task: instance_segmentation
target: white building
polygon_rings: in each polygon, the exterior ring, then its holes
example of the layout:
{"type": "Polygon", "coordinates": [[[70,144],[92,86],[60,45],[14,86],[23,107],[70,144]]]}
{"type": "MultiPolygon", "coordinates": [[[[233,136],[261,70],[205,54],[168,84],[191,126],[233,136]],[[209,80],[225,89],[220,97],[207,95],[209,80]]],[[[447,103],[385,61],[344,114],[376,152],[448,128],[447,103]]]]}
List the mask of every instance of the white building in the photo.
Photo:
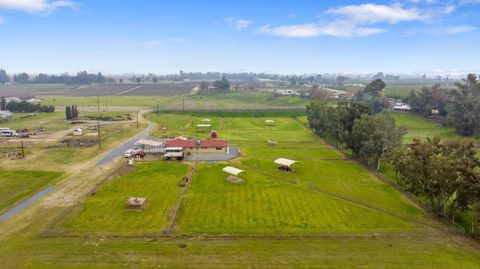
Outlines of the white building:
{"type": "Polygon", "coordinates": [[[12,113],[9,111],[0,111],[0,118],[6,118],[12,116],[12,113]]]}

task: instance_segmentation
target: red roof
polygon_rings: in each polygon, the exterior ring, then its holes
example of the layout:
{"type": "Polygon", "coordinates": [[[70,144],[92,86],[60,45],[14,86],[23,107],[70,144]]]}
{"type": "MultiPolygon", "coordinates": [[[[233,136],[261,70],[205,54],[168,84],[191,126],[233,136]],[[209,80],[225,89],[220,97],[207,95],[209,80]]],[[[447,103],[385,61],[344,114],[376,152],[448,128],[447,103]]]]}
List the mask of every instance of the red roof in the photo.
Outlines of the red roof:
{"type": "Polygon", "coordinates": [[[213,139],[209,140],[201,140],[200,143],[200,147],[227,147],[227,142],[226,140],[222,140],[213,139]]]}
{"type": "Polygon", "coordinates": [[[187,140],[176,138],[177,139],[170,140],[166,142],[165,146],[168,147],[184,147],[191,148],[196,147],[196,142],[193,140],[187,140]]]}
{"type": "Polygon", "coordinates": [[[207,140],[200,140],[200,141],[199,145],[195,140],[186,140],[180,139],[176,139],[170,140],[165,143],[166,148],[167,147],[178,147],[189,148],[204,147],[208,148],[215,147],[226,147],[229,145],[228,144],[226,140],[219,140],[215,139],[207,140]]]}

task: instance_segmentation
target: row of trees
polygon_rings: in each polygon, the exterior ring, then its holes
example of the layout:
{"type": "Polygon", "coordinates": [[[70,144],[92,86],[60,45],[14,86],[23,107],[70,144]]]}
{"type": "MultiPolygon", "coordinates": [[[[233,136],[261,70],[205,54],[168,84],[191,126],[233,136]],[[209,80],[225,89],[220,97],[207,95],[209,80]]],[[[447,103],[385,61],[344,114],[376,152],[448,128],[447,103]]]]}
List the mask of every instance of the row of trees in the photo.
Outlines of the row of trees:
{"type": "Polygon", "coordinates": [[[373,114],[368,107],[355,102],[349,103],[339,103],[335,108],[320,100],[316,100],[306,107],[309,124],[316,134],[335,144],[339,148],[348,150],[365,164],[380,170],[382,162],[387,161],[393,165],[397,174],[398,181],[404,188],[431,205],[432,209],[440,215],[455,221],[457,216],[464,216],[469,214],[474,217],[469,232],[479,234],[480,214],[480,161],[476,154],[473,143],[464,141],[442,141],[436,138],[423,141],[415,139],[412,144],[402,145],[402,138],[406,132],[404,128],[396,128],[394,119],[386,113],[373,114]]]}
{"type": "Polygon", "coordinates": [[[480,210],[480,161],[475,152],[474,146],[471,142],[459,141],[442,141],[438,138],[422,141],[415,138],[412,144],[399,148],[392,156],[392,162],[397,173],[399,183],[411,192],[429,203],[435,212],[454,221],[459,214],[468,212],[473,213],[475,219],[472,224],[471,232],[478,233],[480,230],[474,224],[479,222],[480,210]]]}
{"type": "MultiPolygon", "coordinates": [[[[223,77],[219,80],[215,80],[212,84],[212,86],[216,88],[218,90],[224,91],[229,90],[231,86],[229,81],[225,76],[221,76],[223,77]]],[[[206,81],[202,81],[201,83],[200,81],[199,88],[202,90],[206,90],[209,88],[210,84],[210,83],[206,81]]]]}
{"type": "Polygon", "coordinates": [[[96,83],[107,83],[107,78],[100,73],[94,74],[89,73],[85,71],[78,72],[76,75],[72,76],[67,73],[60,75],[50,75],[41,73],[36,76],[32,78],[26,73],[14,74],[12,78],[9,77],[4,69],[0,69],[0,84],[4,84],[13,81],[14,83],[23,84],[35,83],[36,84],[61,84],[78,85],[82,85],[96,83]]]}
{"type": "Polygon", "coordinates": [[[66,119],[69,120],[75,119],[78,118],[78,110],[77,106],[73,105],[71,106],[66,106],[66,110],[65,111],[66,115],[66,119]]]}
{"type": "Polygon", "coordinates": [[[369,108],[372,113],[376,114],[381,112],[388,107],[388,100],[384,97],[383,92],[386,86],[385,82],[380,79],[376,79],[367,84],[366,86],[362,91],[358,91],[355,96],[357,101],[358,102],[369,108]]]}
{"type": "Polygon", "coordinates": [[[24,101],[18,102],[14,101],[6,103],[5,105],[5,100],[2,96],[2,100],[0,101],[1,107],[2,105],[2,110],[7,110],[16,113],[26,113],[41,112],[45,112],[49,113],[55,111],[55,107],[51,105],[48,106],[39,104],[35,104],[24,101]]]}
{"type": "Polygon", "coordinates": [[[310,127],[314,130],[316,134],[328,140],[333,143],[339,148],[351,150],[353,155],[361,160],[366,164],[379,169],[386,155],[401,144],[402,137],[406,133],[404,129],[395,127],[395,122],[393,118],[387,114],[383,113],[372,115],[368,107],[356,102],[346,103],[340,103],[335,107],[330,106],[326,103],[320,100],[316,100],[311,102],[307,107],[307,114],[310,127]]]}
{"type": "Polygon", "coordinates": [[[457,89],[449,90],[442,89],[440,85],[436,85],[428,87],[424,87],[420,92],[411,92],[406,101],[411,106],[413,111],[419,114],[427,116],[434,114],[446,115],[449,125],[455,127],[457,132],[463,135],[470,136],[476,136],[480,135],[480,82],[475,74],[469,74],[464,81],[455,83],[457,89]]]}

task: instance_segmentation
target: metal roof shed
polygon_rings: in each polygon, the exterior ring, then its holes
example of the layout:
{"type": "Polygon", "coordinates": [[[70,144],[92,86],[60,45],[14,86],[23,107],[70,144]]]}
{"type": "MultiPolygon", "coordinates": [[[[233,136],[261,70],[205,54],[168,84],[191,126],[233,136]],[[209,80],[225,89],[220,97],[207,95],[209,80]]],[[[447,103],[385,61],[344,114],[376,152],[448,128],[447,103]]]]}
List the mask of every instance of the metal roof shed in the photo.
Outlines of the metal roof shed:
{"type": "Polygon", "coordinates": [[[241,173],[245,171],[234,167],[228,166],[224,168],[223,167],[223,171],[227,173],[232,175],[237,176],[241,173]]]}
{"type": "Polygon", "coordinates": [[[296,161],[284,158],[279,158],[275,160],[274,159],[274,163],[289,167],[295,163],[298,161],[296,161]]]}

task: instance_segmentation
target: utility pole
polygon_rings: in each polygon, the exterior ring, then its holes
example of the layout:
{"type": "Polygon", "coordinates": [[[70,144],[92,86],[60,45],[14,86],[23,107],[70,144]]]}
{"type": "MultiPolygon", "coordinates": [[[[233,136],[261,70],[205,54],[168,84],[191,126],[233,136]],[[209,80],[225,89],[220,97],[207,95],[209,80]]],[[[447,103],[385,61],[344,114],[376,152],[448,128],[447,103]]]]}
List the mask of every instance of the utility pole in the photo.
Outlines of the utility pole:
{"type": "Polygon", "coordinates": [[[137,111],[136,116],[136,126],[138,129],[139,125],[139,111],[137,111]]]}
{"type": "Polygon", "coordinates": [[[21,147],[22,159],[25,157],[24,150],[23,140],[19,141],[21,142],[21,147]]]}
{"type": "Polygon", "coordinates": [[[97,123],[97,127],[98,137],[98,141],[99,149],[101,149],[101,135],[100,124],[98,120],[97,123]]]}
{"type": "Polygon", "coordinates": [[[100,105],[99,102],[100,104],[99,99],[99,95],[97,95],[97,109],[99,113],[100,111],[100,105]]]}
{"type": "Polygon", "coordinates": [[[182,114],[186,113],[185,112],[185,95],[182,95],[182,103],[183,105],[182,108],[183,106],[182,110],[182,114]]]}

